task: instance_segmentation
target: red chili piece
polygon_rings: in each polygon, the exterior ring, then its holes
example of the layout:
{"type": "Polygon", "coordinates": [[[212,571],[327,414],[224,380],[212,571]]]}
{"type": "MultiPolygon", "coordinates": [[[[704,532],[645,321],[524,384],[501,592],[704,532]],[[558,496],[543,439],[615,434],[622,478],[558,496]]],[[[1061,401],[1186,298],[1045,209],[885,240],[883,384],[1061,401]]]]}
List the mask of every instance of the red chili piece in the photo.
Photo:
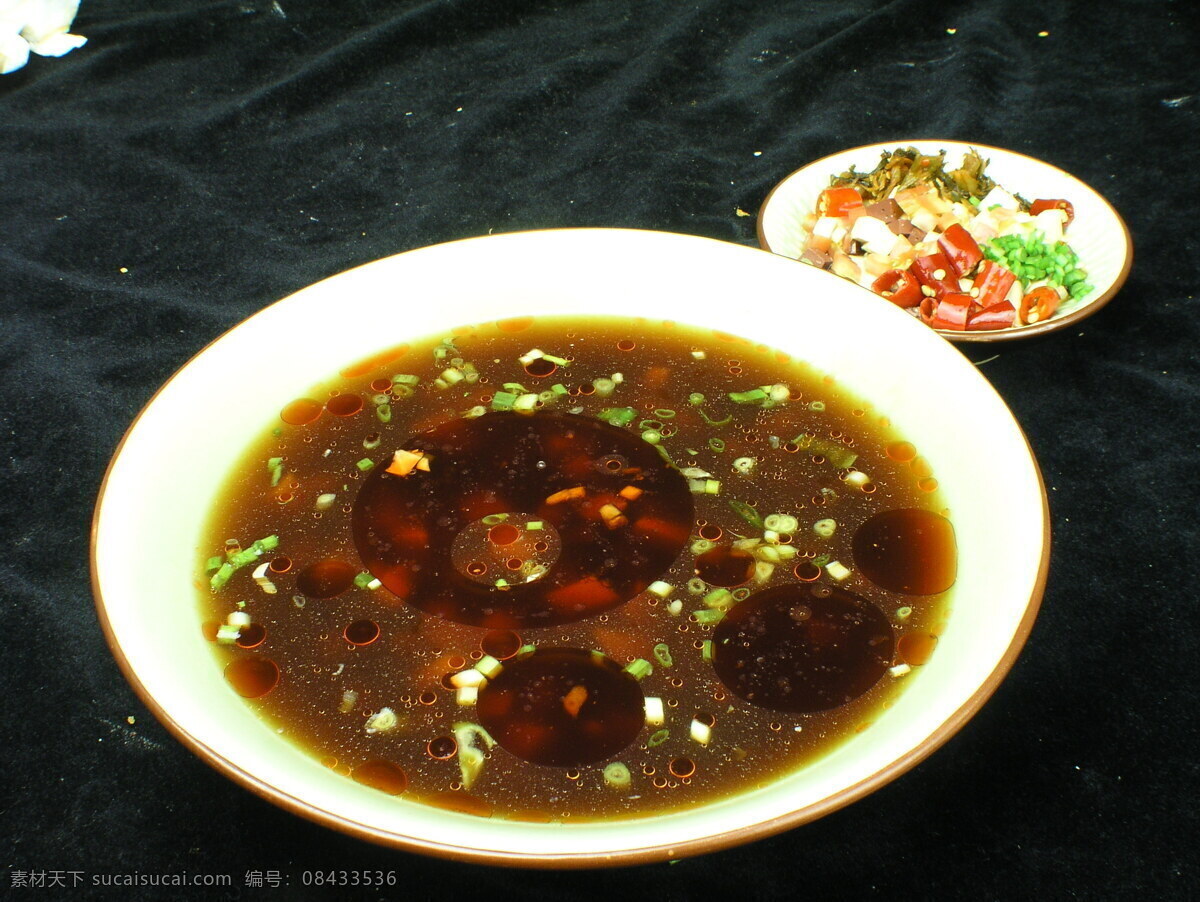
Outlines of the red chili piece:
{"type": "Polygon", "coordinates": [[[1005,300],[985,307],[969,315],[966,324],[966,331],[987,331],[1007,328],[1013,325],[1016,315],[1016,308],[1009,302],[1005,300]]]}
{"type": "Polygon", "coordinates": [[[1049,286],[1042,286],[1032,290],[1022,298],[1019,310],[1019,319],[1022,324],[1030,324],[1036,322],[1042,322],[1048,319],[1056,312],[1061,300],[1057,291],[1049,286]]]}
{"type": "Polygon", "coordinates": [[[983,255],[977,243],[962,225],[955,223],[945,230],[938,240],[939,247],[950,263],[956,276],[964,277],[983,259],[983,255]]]}
{"type": "Polygon", "coordinates": [[[1041,212],[1051,209],[1059,209],[1066,213],[1066,220],[1064,227],[1072,222],[1074,218],[1074,209],[1072,204],[1068,201],[1064,199],[1038,199],[1031,204],[1030,213],[1035,216],[1041,212]]]}
{"type": "Polygon", "coordinates": [[[848,186],[844,187],[824,189],[819,197],[817,207],[818,215],[825,217],[840,218],[849,214],[853,210],[864,206],[862,198],[855,188],[848,186]]]}
{"type": "Polygon", "coordinates": [[[890,270],[875,280],[872,285],[872,290],[904,309],[919,305],[923,295],[920,289],[920,285],[914,275],[904,270],[890,270]]]}
{"type": "Polygon", "coordinates": [[[991,260],[984,260],[977,272],[973,282],[973,288],[977,290],[975,297],[976,303],[985,308],[997,304],[1005,299],[1016,279],[1016,275],[1006,268],[991,260]]]}
{"type": "Polygon", "coordinates": [[[936,253],[927,256],[919,257],[912,263],[910,270],[921,284],[932,289],[938,296],[959,292],[959,287],[953,278],[953,271],[949,261],[943,253],[936,253]]]}
{"type": "Polygon", "coordinates": [[[964,331],[973,299],[969,295],[958,293],[952,293],[944,296],[938,300],[937,305],[929,324],[934,329],[957,331],[964,331]]]}

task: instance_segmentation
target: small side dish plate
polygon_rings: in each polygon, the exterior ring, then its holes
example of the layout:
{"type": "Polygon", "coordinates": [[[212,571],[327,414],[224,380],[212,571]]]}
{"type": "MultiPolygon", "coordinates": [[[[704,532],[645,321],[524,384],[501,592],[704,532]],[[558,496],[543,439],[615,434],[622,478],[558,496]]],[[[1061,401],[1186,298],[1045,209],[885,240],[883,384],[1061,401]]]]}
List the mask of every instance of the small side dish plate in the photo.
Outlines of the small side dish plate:
{"type": "Polygon", "coordinates": [[[1085,298],[1067,298],[1052,319],[993,331],[937,331],[949,340],[965,342],[1003,341],[1045,334],[1071,326],[1104,306],[1124,284],[1132,264],[1133,250],[1129,230],[1113,206],[1091,187],[1057,167],[1020,153],[984,145],[932,139],[900,139],[850,149],[814,161],[790,174],[771,190],[760,209],[756,227],[761,247],[772,253],[798,260],[804,249],[803,218],[815,209],[819,193],[830,185],[830,179],[854,166],[858,172],[869,172],[877,166],[882,155],[903,147],[914,147],[925,155],[946,151],[946,169],[958,168],[965,154],[973,148],[988,162],[986,173],[1000,186],[1031,201],[1040,198],[1063,198],[1072,202],[1076,215],[1065,236],[1094,288],[1085,298]]]}

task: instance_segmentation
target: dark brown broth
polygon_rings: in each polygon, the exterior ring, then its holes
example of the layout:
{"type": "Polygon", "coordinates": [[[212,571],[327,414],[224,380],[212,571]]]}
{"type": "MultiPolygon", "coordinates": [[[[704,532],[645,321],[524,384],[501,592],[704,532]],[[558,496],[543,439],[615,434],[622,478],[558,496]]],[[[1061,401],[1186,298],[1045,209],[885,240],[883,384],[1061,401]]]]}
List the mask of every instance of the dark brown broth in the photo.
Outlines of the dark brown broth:
{"type": "Polygon", "coordinates": [[[874,584],[856,565],[853,544],[877,550],[878,535],[855,534],[872,515],[913,509],[924,526],[920,551],[933,578],[905,571],[903,516],[882,517],[890,547],[867,562],[879,583],[921,589],[953,579],[954,541],[928,464],[879,414],[836,383],[768,348],[720,333],[643,320],[567,317],[511,320],[454,330],[456,354],[478,367],[481,380],[437,392],[429,383],[449,364],[432,356],[441,336],[362,361],[300,399],[281,399],[281,419],[241,460],[213,511],[201,560],[276,533],[280,546],[263,557],[276,592],[266,595],[243,566],[222,590],[203,593],[204,637],[242,603],[253,622],[234,646],[214,646],[231,683],[270,724],[339,772],[390,793],[472,813],[529,820],[614,818],[688,807],[769,783],[870,725],[909,676],[891,676],[886,667],[927,661],[948,612],[946,595],[903,595],[874,584]],[[704,641],[730,635],[767,601],[759,619],[793,630],[769,648],[777,670],[750,688],[727,673],[736,655],[704,661],[704,641]],[[779,538],[796,552],[759,585],[733,541],[762,533],[730,508],[730,500],[797,517],[795,533],[779,538]],[[844,669],[840,681],[762,708],[742,697],[793,678],[786,661],[810,654],[844,669]],[[532,416],[500,412],[466,420],[462,414],[488,401],[508,381],[539,392],[561,383],[570,393],[532,416]],[[469,794],[462,790],[455,723],[488,719],[498,738],[469,794]],[[486,655],[508,662],[474,707],[458,706],[450,676],[486,655]],[[854,450],[869,485],[849,485],[823,455],[789,442],[804,433],[854,450]],[[722,624],[697,623],[691,615],[718,584],[751,597],[722,624]],[[426,483],[384,473],[394,450],[425,451],[431,460],[426,483]],[[732,404],[726,393],[786,382],[791,398],[769,409],[732,404]],[[390,423],[374,411],[394,372],[422,377],[413,397],[386,397],[390,423]],[[699,467],[720,481],[720,494],[694,494],[677,468],[699,467]],[[642,696],[663,699],[665,726],[630,723],[642,696]],[[532,348],[573,359],[569,366],[523,365],[516,358],[532,348]],[[603,767],[619,760],[633,773],[627,790],[605,785],[603,767]],[[621,429],[594,419],[601,410],[636,407],[635,421],[621,429]],[[517,719],[507,707],[515,697],[551,707],[517,719]],[[638,684],[619,669],[640,657],[655,665],[638,684]],[[618,372],[625,376],[610,397],[600,397],[591,382],[618,372]],[[369,733],[372,717],[386,707],[396,714],[394,728],[369,733]],[[820,643],[855,636],[857,651],[834,656],[820,643]],[[674,469],[641,436],[644,428],[660,433],[674,469]],[[824,555],[852,570],[840,583],[819,565],[824,555]],[[352,575],[366,571],[362,550],[382,588],[358,586],[352,575]],[[693,718],[712,727],[707,746],[689,736],[693,718]],[[838,522],[832,538],[820,538],[811,526],[826,517],[838,522]],[[274,487],[264,462],[282,456],[284,471],[274,487]],[[645,590],[656,579],[675,587],[665,601],[645,590]],[[585,495],[550,504],[549,497],[577,486],[585,495]],[[698,573],[713,580],[699,595],[687,588],[698,573]],[[732,467],[741,456],[758,459],[750,475],[732,467]],[[669,648],[670,667],[655,658],[659,643],[669,648]],[[327,492],[337,498],[321,512],[316,499],[327,492]],[[838,691],[851,700],[825,711],[838,691]],[[688,403],[693,391],[707,396],[702,406],[688,403]],[[537,739],[538,726],[559,726],[537,739]]]}

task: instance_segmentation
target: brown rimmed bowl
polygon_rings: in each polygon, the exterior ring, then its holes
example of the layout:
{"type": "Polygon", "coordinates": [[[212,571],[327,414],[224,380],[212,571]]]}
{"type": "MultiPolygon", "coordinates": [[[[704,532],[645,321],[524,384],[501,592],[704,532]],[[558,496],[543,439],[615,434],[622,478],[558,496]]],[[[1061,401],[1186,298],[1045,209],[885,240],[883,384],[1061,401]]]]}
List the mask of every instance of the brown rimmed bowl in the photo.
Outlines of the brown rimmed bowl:
{"type": "Polygon", "coordinates": [[[584,867],[657,861],[704,853],[778,833],[851,803],[903,773],[947,741],[996,690],[1029,634],[1044,588],[1049,550],[1047,499],[1032,451],[1005,403],[960,353],[903,312],[838,279],[755,249],[676,234],[617,230],[558,230],[477,238],[425,248],[364,265],[306,288],[254,315],[213,342],[173,375],[136,418],[114,454],[97,502],[92,535],[93,586],[101,624],[120,667],[145,703],[189,749],[236,782],[290,811],[362,839],[437,856],[501,865],[584,867]],[[801,356],[885,413],[932,466],[954,521],[959,549],[959,578],[950,598],[951,614],[936,653],[871,727],[772,785],[688,810],[600,823],[542,824],[476,817],[383,794],[337,774],[280,736],[228,687],[201,632],[196,580],[202,531],[215,495],[251,437],[276,418],[282,405],[337,369],[405,339],[441,333],[459,324],[520,315],[543,316],[587,311],[697,323],[801,356]],[[746,317],[747,285],[761,298],[778,299],[768,316],[746,317]],[[927,385],[938,385],[938,405],[927,403],[927,385]],[[978,461],[988,460],[988,479],[979,479],[978,461]]]}

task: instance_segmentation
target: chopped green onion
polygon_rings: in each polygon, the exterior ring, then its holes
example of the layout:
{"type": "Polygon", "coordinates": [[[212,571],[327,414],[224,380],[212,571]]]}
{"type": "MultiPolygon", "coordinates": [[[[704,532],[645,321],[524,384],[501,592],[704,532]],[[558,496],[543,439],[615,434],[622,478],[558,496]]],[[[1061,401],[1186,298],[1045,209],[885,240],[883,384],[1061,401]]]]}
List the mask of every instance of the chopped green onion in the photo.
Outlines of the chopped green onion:
{"type": "Polygon", "coordinates": [[[702,640],[701,651],[702,660],[706,663],[711,663],[713,659],[713,641],[709,639],[702,640]]]}
{"type": "Polygon", "coordinates": [[[796,517],[790,515],[780,514],[773,514],[768,516],[764,520],[764,526],[766,529],[781,533],[793,533],[798,527],[798,521],[796,517]]]}
{"type": "Polygon", "coordinates": [[[530,521],[525,524],[525,529],[529,531],[540,531],[544,530],[544,521],[530,521]]]}
{"type": "Polygon", "coordinates": [[[414,386],[419,384],[420,379],[418,376],[411,374],[397,374],[392,376],[393,385],[401,385],[414,386]]]}
{"type": "Polygon", "coordinates": [[[764,522],[757,510],[752,506],[746,503],[735,500],[729,500],[729,505],[734,512],[751,525],[761,530],[765,528],[764,522]]]}
{"type": "Polygon", "coordinates": [[[768,392],[760,388],[755,388],[742,392],[729,392],[728,397],[737,404],[759,404],[768,398],[768,392]]]}
{"type": "Polygon", "coordinates": [[[733,605],[734,601],[732,592],[726,588],[717,588],[705,595],[702,601],[708,608],[724,611],[729,609],[733,605]]]}
{"type": "Polygon", "coordinates": [[[375,580],[374,575],[369,572],[365,571],[356,574],[353,581],[355,586],[359,588],[367,588],[369,584],[375,580]]]}
{"type": "Polygon", "coordinates": [[[702,624],[709,623],[716,623],[723,619],[725,615],[725,611],[718,609],[703,609],[692,612],[692,617],[695,622],[702,624]]]}
{"type": "Polygon", "coordinates": [[[283,459],[280,457],[271,457],[267,462],[267,468],[271,477],[271,484],[273,487],[278,485],[283,472],[283,459]]]}
{"type": "Polygon", "coordinates": [[[472,723],[455,723],[452,729],[458,746],[457,756],[459,761],[463,788],[469,790],[481,772],[485,761],[485,752],[495,746],[496,742],[484,728],[472,723]],[[473,742],[478,739],[484,746],[482,750],[473,742]]]}
{"type": "Polygon", "coordinates": [[[701,555],[710,550],[714,547],[714,543],[710,540],[701,538],[693,542],[690,549],[692,554],[697,555],[701,555]]]}
{"type": "Polygon", "coordinates": [[[641,434],[641,438],[648,443],[654,445],[658,445],[661,441],[663,436],[662,436],[661,432],[651,429],[646,429],[641,434]]]}
{"type": "Polygon", "coordinates": [[[375,465],[374,461],[368,458],[364,458],[356,462],[356,466],[359,471],[365,473],[370,471],[375,465]]]}
{"type": "Polygon", "coordinates": [[[668,739],[670,734],[668,729],[660,729],[650,736],[647,742],[648,747],[652,748],[660,745],[668,739]]]}
{"type": "Polygon", "coordinates": [[[219,644],[228,645],[235,644],[241,630],[241,626],[230,624],[222,624],[217,631],[216,640],[219,644]]]}
{"type": "Polygon", "coordinates": [[[657,643],[652,650],[655,658],[662,667],[671,667],[673,664],[673,659],[670,653],[669,646],[665,643],[657,643]]]}
{"type": "Polygon", "coordinates": [[[703,594],[709,589],[706,582],[698,577],[694,577],[688,580],[687,586],[689,593],[698,595],[703,594]]]}
{"type": "Polygon", "coordinates": [[[835,520],[831,518],[825,518],[815,522],[812,527],[815,534],[822,538],[830,538],[834,535],[837,525],[835,520]]]}
{"type": "Polygon", "coordinates": [[[227,562],[222,564],[218,570],[213,575],[210,580],[210,587],[214,590],[218,590],[224,587],[232,576],[234,572],[234,566],[227,562]]]}
{"type": "Polygon", "coordinates": [[[603,420],[613,426],[622,427],[629,425],[633,420],[637,418],[637,413],[635,409],[631,407],[624,407],[620,408],[608,408],[600,411],[597,415],[599,419],[603,420]]]}
{"type": "Polygon", "coordinates": [[[592,384],[595,389],[595,394],[599,397],[605,398],[613,394],[616,384],[611,378],[602,377],[593,380],[592,384]]]}
{"type": "Polygon", "coordinates": [[[482,523],[489,526],[496,525],[503,522],[508,519],[509,513],[496,513],[484,516],[481,520],[482,523]]]}
{"type": "Polygon", "coordinates": [[[660,580],[651,583],[646,590],[660,598],[664,599],[670,596],[675,588],[669,583],[660,580]]]}
{"type": "Polygon", "coordinates": [[[224,558],[218,555],[208,558],[205,568],[206,572],[211,572],[219,569],[224,564],[224,558]]]}
{"type": "Polygon", "coordinates": [[[485,655],[476,663],[474,669],[487,679],[492,681],[503,669],[503,664],[493,656],[485,655]]]}
{"type": "Polygon", "coordinates": [[[664,408],[656,408],[653,412],[655,416],[661,419],[670,419],[676,417],[676,412],[674,409],[664,408]]]}
{"type": "Polygon", "coordinates": [[[391,421],[391,408],[389,404],[383,403],[376,406],[375,411],[379,421],[386,424],[391,421]]]}
{"type": "Polygon", "coordinates": [[[653,666],[643,658],[639,658],[624,667],[624,671],[639,681],[650,675],[653,671],[653,666]]]}
{"type": "Polygon", "coordinates": [[[624,763],[618,762],[613,762],[605,766],[603,773],[604,780],[607,785],[614,788],[625,788],[629,786],[631,781],[631,776],[629,768],[624,763]]]}
{"type": "Polygon", "coordinates": [[[799,449],[809,451],[815,455],[821,455],[833,466],[840,469],[852,466],[858,457],[857,453],[852,451],[845,446],[837,442],[817,437],[809,433],[802,433],[791,440],[799,449]]]}
{"type": "Polygon", "coordinates": [[[719,427],[724,426],[732,422],[733,418],[732,413],[720,420],[713,420],[701,407],[698,411],[701,417],[707,425],[714,427],[719,427]]]}
{"type": "Polygon", "coordinates": [[[733,468],[739,473],[743,475],[747,475],[753,472],[757,464],[757,460],[752,457],[739,457],[733,461],[733,468]]]}
{"type": "Polygon", "coordinates": [[[704,394],[698,392],[694,392],[690,394],[688,399],[690,404],[697,406],[703,404],[706,399],[704,394]]]}
{"type": "Polygon", "coordinates": [[[826,409],[824,401],[813,401],[808,405],[809,409],[818,412],[822,412],[826,409]]]}
{"type": "Polygon", "coordinates": [[[373,434],[364,438],[362,443],[365,450],[373,450],[381,444],[382,438],[377,434],[373,434]]]}
{"type": "Polygon", "coordinates": [[[518,397],[516,393],[505,391],[498,391],[493,394],[491,405],[493,410],[502,411],[511,410],[518,397]]]}
{"type": "Polygon", "coordinates": [[[557,395],[564,396],[569,394],[569,390],[561,383],[557,383],[551,386],[550,390],[557,395]]]}
{"type": "Polygon", "coordinates": [[[902,606],[895,611],[895,616],[897,620],[904,621],[910,618],[914,610],[909,606],[902,606]]]}
{"type": "Polygon", "coordinates": [[[724,451],[726,447],[726,443],[720,438],[714,437],[715,438],[710,438],[708,443],[710,448],[715,452],[719,453],[724,451]]]}
{"type": "Polygon", "coordinates": [[[850,570],[838,561],[834,560],[825,565],[824,570],[836,581],[841,582],[848,578],[851,574],[850,570]]]}
{"type": "Polygon", "coordinates": [[[732,595],[735,602],[739,602],[745,600],[751,594],[751,590],[744,586],[735,589],[732,591],[732,595]]]}
{"type": "Polygon", "coordinates": [[[532,414],[535,410],[539,399],[537,393],[526,393],[519,396],[512,404],[512,410],[517,413],[527,414],[532,414]]]}

